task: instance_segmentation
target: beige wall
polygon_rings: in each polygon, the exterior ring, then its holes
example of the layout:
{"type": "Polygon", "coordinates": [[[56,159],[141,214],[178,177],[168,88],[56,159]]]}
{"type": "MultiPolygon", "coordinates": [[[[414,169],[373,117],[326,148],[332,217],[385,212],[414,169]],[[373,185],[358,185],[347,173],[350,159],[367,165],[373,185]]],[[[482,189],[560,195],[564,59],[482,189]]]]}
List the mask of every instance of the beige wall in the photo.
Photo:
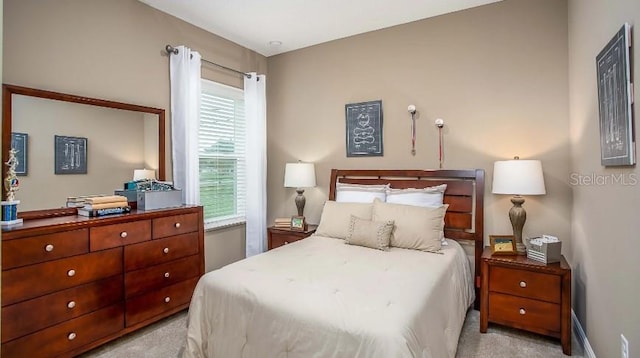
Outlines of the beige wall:
{"type": "Polygon", "coordinates": [[[444,118],[445,169],[483,168],[487,174],[485,234],[509,234],[511,230],[507,212],[511,206],[508,196],[490,194],[493,162],[518,155],[524,159],[540,159],[543,165],[548,195],[526,198],[527,219],[524,235],[555,234],[570,247],[571,190],[567,182],[569,169],[567,39],[567,6],[565,1],[549,0],[532,1],[510,0],[339,40],[269,58],[268,99],[268,219],[295,214],[294,190],[282,188],[285,162],[300,160],[316,163],[317,187],[305,190],[306,202],[305,214],[311,223],[318,223],[322,206],[328,195],[330,168],[428,169],[438,167],[436,118],[444,118]],[[347,158],[345,151],[345,103],[382,99],[384,116],[384,157],[347,158]],[[417,106],[417,155],[411,155],[409,103],[417,106]]]}
{"type": "MultiPolygon", "coordinates": [[[[586,185],[573,187],[572,249],[569,253],[573,266],[574,296],[574,310],[585,331],[591,346],[597,357],[620,357],[620,334],[624,334],[629,341],[632,358],[637,356],[640,346],[640,316],[637,309],[637,299],[640,295],[638,280],[640,276],[640,266],[638,258],[640,223],[637,216],[640,205],[640,185],[586,185]]],[[[598,102],[595,57],[626,21],[633,26],[633,62],[631,66],[635,73],[636,104],[634,113],[636,126],[639,116],[638,105],[640,58],[640,2],[636,0],[569,0],[569,65],[570,127],[572,170],[576,175],[593,175],[605,177],[612,175],[623,175],[630,183],[633,178],[640,180],[640,170],[636,167],[604,168],[600,163],[598,102]]]]}
{"type": "MultiPolygon", "coordinates": [[[[167,125],[169,129],[170,98],[168,58],[163,50],[166,44],[189,46],[202,54],[203,58],[243,71],[255,71],[266,74],[266,58],[258,54],[154,9],[136,0],[105,1],[99,0],[66,0],[50,1],[28,0],[9,0],[4,2],[4,45],[7,49],[3,54],[3,82],[61,92],[167,109],[167,125]]],[[[220,258],[244,256],[244,251],[238,252],[244,240],[243,230],[237,230],[231,234],[224,234],[225,239],[235,243],[215,246],[219,239],[215,231],[206,234],[207,267],[217,267],[227,260],[214,261],[220,258]]],[[[242,87],[242,77],[204,64],[202,77],[238,87],[242,87]]],[[[167,162],[171,159],[170,144],[167,148],[167,162]]],[[[169,144],[170,134],[168,130],[167,139],[169,144]]]]}

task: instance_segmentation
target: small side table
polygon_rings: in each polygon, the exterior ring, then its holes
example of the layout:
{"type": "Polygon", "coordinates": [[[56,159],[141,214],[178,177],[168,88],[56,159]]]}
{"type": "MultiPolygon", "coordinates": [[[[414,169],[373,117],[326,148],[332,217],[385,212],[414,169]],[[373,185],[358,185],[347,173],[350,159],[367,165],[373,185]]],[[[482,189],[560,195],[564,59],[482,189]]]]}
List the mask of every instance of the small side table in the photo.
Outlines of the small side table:
{"type": "Polygon", "coordinates": [[[282,228],[276,228],[272,226],[268,228],[268,250],[270,250],[290,243],[296,241],[303,239],[313,234],[317,230],[317,225],[312,225],[308,224],[306,230],[302,231],[288,229],[282,228]]]}
{"type": "Polygon", "coordinates": [[[485,248],[481,259],[482,275],[480,317],[480,333],[486,333],[489,322],[495,323],[540,334],[560,338],[564,355],[571,355],[571,269],[563,256],[560,262],[547,264],[529,259],[525,256],[517,255],[510,256],[502,255],[496,255],[492,256],[490,248],[485,248]]]}

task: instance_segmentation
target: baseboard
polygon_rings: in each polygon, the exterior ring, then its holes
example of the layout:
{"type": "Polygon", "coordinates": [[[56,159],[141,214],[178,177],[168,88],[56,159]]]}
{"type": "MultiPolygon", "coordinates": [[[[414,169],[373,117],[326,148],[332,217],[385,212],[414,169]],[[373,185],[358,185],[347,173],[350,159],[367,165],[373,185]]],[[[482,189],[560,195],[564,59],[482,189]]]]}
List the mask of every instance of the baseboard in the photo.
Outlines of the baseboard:
{"type": "Polygon", "coordinates": [[[578,319],[573,310],[571,310],[571,314],[574,332],[578,341],[578,343],[582,345],[584,352],[585,358],[597,358],[591,347],[584,331],[578,319]]]}

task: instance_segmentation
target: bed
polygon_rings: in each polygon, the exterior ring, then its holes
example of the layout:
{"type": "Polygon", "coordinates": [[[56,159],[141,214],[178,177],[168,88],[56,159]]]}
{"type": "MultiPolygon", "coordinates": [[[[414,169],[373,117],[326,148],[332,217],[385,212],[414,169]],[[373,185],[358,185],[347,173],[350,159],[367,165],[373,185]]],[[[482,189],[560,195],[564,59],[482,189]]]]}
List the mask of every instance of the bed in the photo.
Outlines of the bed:
{"type": "Polygon", "coordinates": [[[447,184],[443,202],[449,205],[443,220],[447,246],[442,246],[436,253],[392,247],[385,251],[347,244],[339,238],[316,235],[240,261],[208,273],[201,278],[194,292],[189,311],[185,357],[422,357],[427,358],[454,357],[460,332],[468,308],[478,300],[479,265],[482,249],[484,172],[480,170],[335,170],[331,172],[329,199],[336,199],[336,186],[341,184],[388,185],[393,189],[424,188],[447,184]]]}

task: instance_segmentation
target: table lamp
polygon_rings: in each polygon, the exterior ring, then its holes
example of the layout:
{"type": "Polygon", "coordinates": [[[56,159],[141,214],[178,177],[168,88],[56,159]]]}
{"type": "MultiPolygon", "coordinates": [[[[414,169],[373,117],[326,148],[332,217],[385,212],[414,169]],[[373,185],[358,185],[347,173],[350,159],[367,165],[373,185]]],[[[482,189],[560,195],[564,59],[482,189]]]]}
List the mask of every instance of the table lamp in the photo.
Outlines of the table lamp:
{"type": "Polygon", "coordinates": [[[306,200],[303,194],[305,190],[302,188],[315,187],[316,185],[315,169],[313,163],[308,163],[298,162],[296,163],[287,163],[285,168],[284,187],[296,188],[297,195],[295,199],[295,203],[297,208],[298,216],[303,216],[303,213],[306,200]]]}
{"type": "Polygon", "coordinates": [[[141,180],[151,180],[155,179],[155,170],[151,169],[135,169],[134,172],[133,179],[134,181],[141,180]]]}
{"type": "Polygon", "coordinates": [[[494,162],[494,168],[492,188],[492,194],[507,194],[514,195],[511,199],[513,206],[509,212],[509,217],[512,225],[517,251],[520,256],[526,254],[525,246],[522,241],[522,232],[526,219],[526,212],[522,205],[525,201],[521,195],[542,195],[546,194],[541,162],[538,160],[519,160],[519,157],[515,157],[514,160],[498,161],[494,162]]]}

